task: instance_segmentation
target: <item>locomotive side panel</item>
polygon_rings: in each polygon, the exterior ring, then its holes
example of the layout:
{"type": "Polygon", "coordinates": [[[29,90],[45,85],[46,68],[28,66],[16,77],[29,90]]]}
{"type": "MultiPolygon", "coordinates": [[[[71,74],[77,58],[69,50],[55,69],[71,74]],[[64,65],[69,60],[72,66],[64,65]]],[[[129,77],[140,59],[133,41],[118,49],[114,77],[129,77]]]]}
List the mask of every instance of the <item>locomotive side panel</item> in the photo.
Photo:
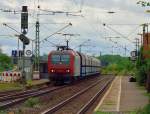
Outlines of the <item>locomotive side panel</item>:
{"type": "Polygon", "coordinates": [[[74,59],[75,57],[74,62],[74,75],[72,76],[79,77],[80,75],[80,71],[81,73],[80,68],[81,63],[80,60],[81,62],[80,57],[77,53],[73,56],[75,56],[74,59]]]}
{"type": "Polygon", "coordinates": [[[78,53],[80,57],[80,76],[82,77],[86,76],[86,59],[85,55],[82,54],[78,52],[78,53]]]}
{"type": "Polygon", "coordinates": [[[86,76],[89,75],[90,69],[89,67],[90,63],[89,57],[87,55],[85,56],[86,60],[86,66],[85,64],[86,70],[86,76]]]}

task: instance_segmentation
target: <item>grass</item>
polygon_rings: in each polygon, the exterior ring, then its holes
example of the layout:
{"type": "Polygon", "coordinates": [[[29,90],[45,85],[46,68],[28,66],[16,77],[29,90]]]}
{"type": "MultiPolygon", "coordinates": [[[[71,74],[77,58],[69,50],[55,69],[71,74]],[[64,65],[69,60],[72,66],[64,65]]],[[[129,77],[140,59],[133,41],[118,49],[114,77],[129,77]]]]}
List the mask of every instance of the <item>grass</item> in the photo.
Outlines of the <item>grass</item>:
{"type": "Polygon", "coordinates": [[[38,106],[40,103],[39,98],[30,98],[24,102],[24,106],[27,107],[32,108],[38,106]]]}
{"type": "Polygon", "coordinates": [[[0,91],[4,91],[15,90],[19,90],[23,89],[23,86],[21,84],[17,83],[0,83],[0,91]]]}
{"type": "Polygon", "coordinates": [[[142,94],[148,97],[149,97],[150,100],[150,93],[146,93],[148,92],[146,91],[145,86],[142,86],[137,83],[136,84],[138,88],[139,89],[143,91],[143,93],[142,94]]]}
{"type": "Polygon", "coordinates": [[[0,114],[7,114],[7,112],[5,111],[0,111],[0,114]]]}
{"type": "MultiPolygon", "coordinates": [[[[147,104],[144,108],[140,109],[137,109],[136,111],[125,113],[126,114],[150,114],[150,104],[147,104]]],[[[93,114],[116,114],[114,113],[104,112],[98,111],[93,114]]],[[[146,93],[144,94],[150,98],[150,93],[146,93]]],[[[143,89],[143,87],[140,88],[143,89]]]]}
{"type": "MultiPolygon", "coordinates": [[[[108,112],[104,112],[98,111],[93,114],[115,114],[117,113],[108,112]]],[[[144,114],[142,113],[132,112],[129,112],[125,113],[122,114],[144,114]]],[[[148,112],[147,114],[149,114],[148,112]]]]}
{"type": "Polygon", "coordinates": [[[150,104],[147,105],[142,109],[141,114],[150,114],[150,104]]]}
{"type": "Polygon", "coordinates": [[[110,101],[106,101],[105,104],[106,105],[112,105],[117,104],[113,101],[109,100],[110,101]]]}
{"type": "Polygon", "coordinates": [[[114,113],[102,112],[98,111],[93,114],[112,114],[114,113]]]}

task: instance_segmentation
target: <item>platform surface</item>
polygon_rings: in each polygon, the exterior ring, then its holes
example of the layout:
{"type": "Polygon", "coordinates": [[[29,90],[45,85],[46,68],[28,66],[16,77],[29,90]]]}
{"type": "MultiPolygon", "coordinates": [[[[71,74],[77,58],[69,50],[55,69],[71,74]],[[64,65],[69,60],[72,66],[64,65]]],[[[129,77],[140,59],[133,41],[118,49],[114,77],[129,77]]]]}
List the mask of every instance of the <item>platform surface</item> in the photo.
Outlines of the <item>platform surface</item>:
{"type": "Polygon", "coordinates": [[[129,78],[128,76],[124,76],[124,77],[119,76],[115,78],[111,86],[104,96],[103,98],[98,105],[95,110],[95,111],[108,112],[127,112],[134,111],[140,108],[142,108],[146,105],[147,105],[149,100],[147,96],[144,94],[146,94],[146,90],[140,89],[141,88],[137,86],[136,82],[129,82],[129,78]]]}
{"type": "Polygon", "coordinates": [[[135,110],[141,108],[143,108],[147,103],[148,105],[149,98],[144,94],[146,94],[146,90],[140,89],[136,83],[137,82],[131,82],[127,81],[129,80],[129,77],[123,77],[122,82],[122,89],[120,103],[120,110],[123,111],[130,111],[135,110]]]}
{"type": "Polygon", "coordinates": [[[40,85],[46,83],[50,82],[49,81],[48,79],[42,79],[38,80],[32,80],[32,85],[40,85]]]}

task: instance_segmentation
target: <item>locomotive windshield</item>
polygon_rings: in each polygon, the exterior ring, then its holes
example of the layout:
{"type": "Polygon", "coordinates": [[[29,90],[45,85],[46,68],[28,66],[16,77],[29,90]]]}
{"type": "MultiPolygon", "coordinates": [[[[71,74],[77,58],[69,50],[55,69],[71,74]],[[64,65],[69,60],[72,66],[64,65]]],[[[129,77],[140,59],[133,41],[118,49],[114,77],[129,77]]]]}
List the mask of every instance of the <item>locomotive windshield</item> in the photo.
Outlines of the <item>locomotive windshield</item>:
{"type": "Polygon", "coordinates": [[[68,55],[53,55],[52,54],[51,59],[52,64],[69,64],[70,62],[70,56],[68,55]]]}

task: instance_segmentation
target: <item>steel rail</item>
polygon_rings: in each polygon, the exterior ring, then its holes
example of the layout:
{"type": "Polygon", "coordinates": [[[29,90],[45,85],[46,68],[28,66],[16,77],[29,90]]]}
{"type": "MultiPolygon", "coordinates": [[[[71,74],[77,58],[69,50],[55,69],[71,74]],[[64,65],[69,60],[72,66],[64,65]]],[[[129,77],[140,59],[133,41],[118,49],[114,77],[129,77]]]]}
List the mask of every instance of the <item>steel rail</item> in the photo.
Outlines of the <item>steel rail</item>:
{"type": "Polygon", "coordinates": [[[20,97],[16,99],[15,97],[13,100],[12,100],[5,102],[7,101],[1,102],[0,103],[0,109],[4,109],[9,108],[9,107],[18,103],[20,103],[28,99],[28,98],[35,97],[46,94],[47,93],[48,93],[58,90],[62,88],[64,88],[64,86],[60,86],[62,87],[55,87],[48,90],[44,90],[38,91],[32,94],[24,96],[23,95],[21,99],[20,97]]]}
{"type": "Polygon", "coordinates": [[[85,113],[93,104],[100,95],[101,94],[105,91],[108,86],[109,88],[110,83],[114,80],[112,79],[111,79],[101,88],[103,89],[100,89],[88,102],[76,113],[79,114],[85,114],[85,113]]]}
{"type": "Polygon", "coordinates": [[[60,109],[65,105],[70,102],[74,99],[87,91],[98,84],[100,83],[98,82],[102,82],[104,79],[108,79],[106,78],[104,78],[100,80],[93,84],[89,86],[83,90],[80,91],[67,99],[63,101],[51,108],[46,110],[47,111],[45,111],[40,114],[52,114],[60,109]]]}
{"type": "MultiPolygon", "coordinates": [[[[22,96],[26,94],[30,94],[34,92],[38,92],[37,91],[49,88],[50,87],[40,87],[42,88],[33,89],[29,90],[21,91],[14,93],[9,93],[6,95],[5,93],[2,97],[0,94],[0,102],[3,101],[12,99],[16,98],[20,98],[18,97],[21,96],[22,94],[22,96]]],[[[12,90],[12,92],[13,92],[13,91],[12,90]]]]}

